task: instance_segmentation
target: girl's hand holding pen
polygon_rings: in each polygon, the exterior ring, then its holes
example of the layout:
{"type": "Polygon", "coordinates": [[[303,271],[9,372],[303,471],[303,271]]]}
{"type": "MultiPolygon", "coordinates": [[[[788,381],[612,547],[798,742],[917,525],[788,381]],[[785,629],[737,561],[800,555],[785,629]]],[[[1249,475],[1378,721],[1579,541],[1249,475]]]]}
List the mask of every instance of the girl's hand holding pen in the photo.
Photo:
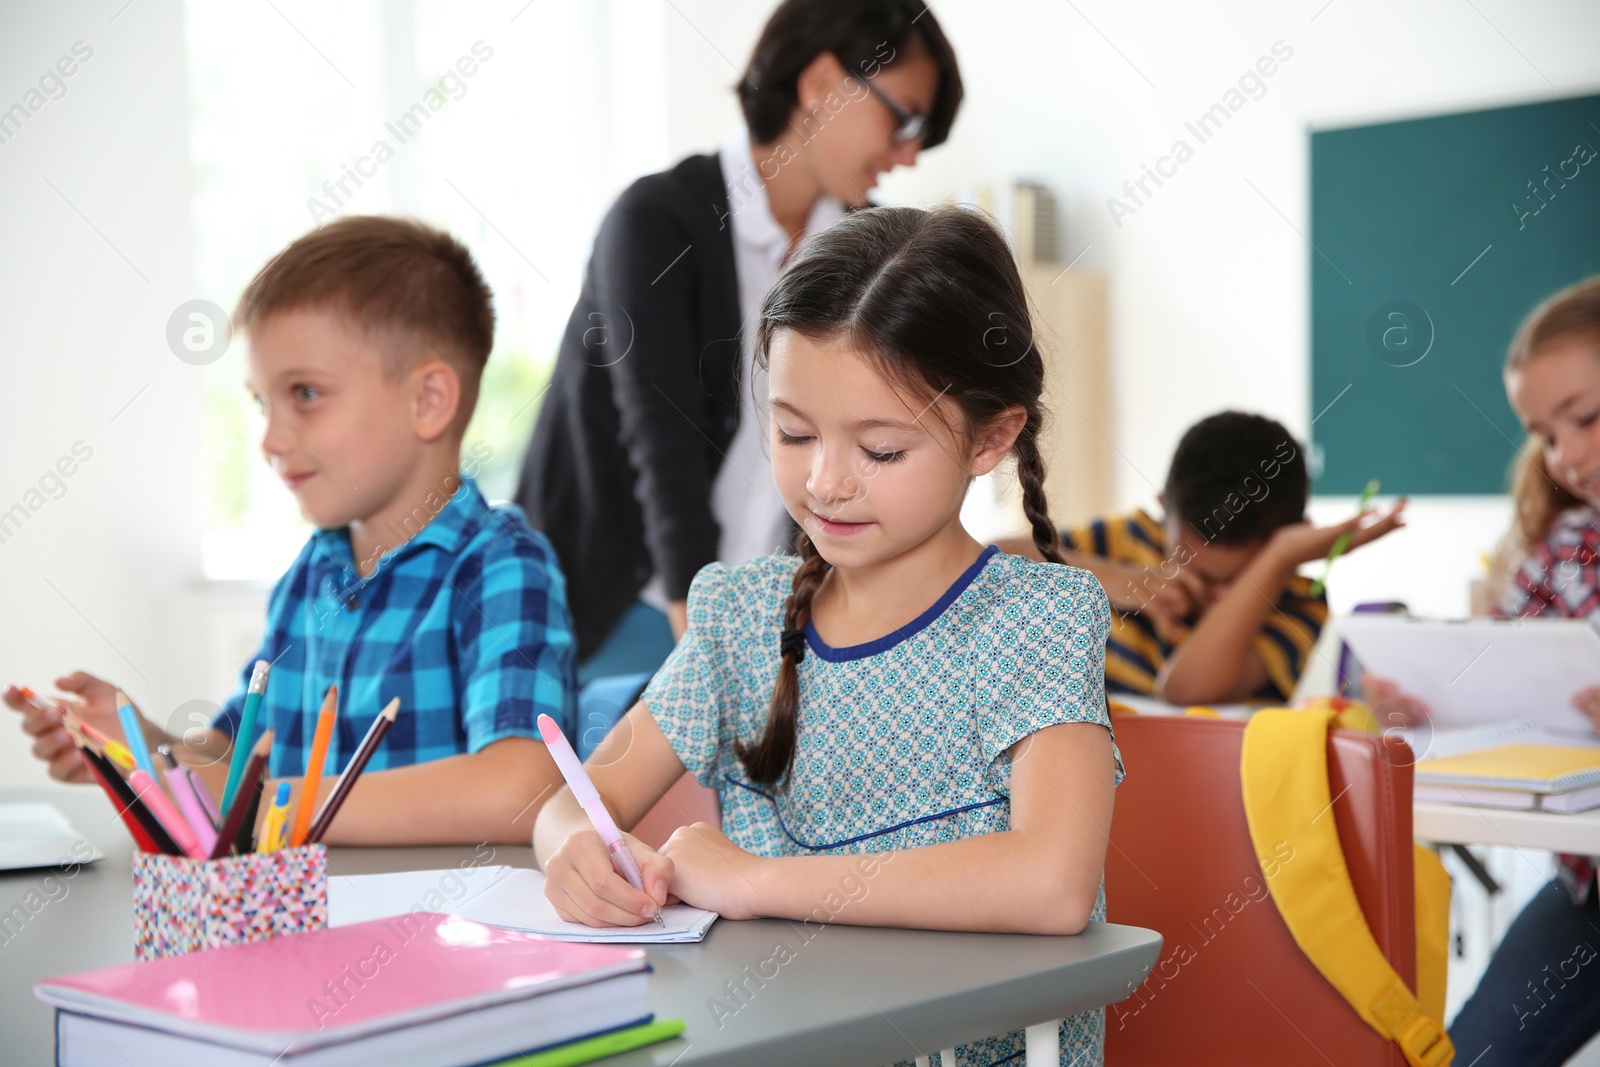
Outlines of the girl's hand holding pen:
{"type": "Polygon", "coordinates": [[[678,901],[667,892],[674,877],[674,862],[626,832],[622,835],[639,869],[646,892],[634,889],[616,869],[598,832],[586,828],[569,835],[545,863],[546,895],[562,919],[591,926],[636,926],[652,922],[661,907],[678,901]]]}

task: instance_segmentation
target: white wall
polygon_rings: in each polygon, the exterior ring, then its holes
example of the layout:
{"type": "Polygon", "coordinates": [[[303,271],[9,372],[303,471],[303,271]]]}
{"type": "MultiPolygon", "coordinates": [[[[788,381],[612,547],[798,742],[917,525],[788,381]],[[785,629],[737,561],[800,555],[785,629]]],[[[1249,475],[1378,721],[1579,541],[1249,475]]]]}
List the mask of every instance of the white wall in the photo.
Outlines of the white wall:
{"type": "MultiPolygon", "coordinates": [[[[1048,182],[1065,204],[1067,254],[1111,275],[1115,404],[1107,419],[1126,464],[1116,474],[1123,503],[1147,503],[1180,431],[1198,416],[1231,405],[1275,414],[1302,435],[1309,425],[1305,219],[1307,128],[1590,92],[1600,83],[1591,43],[1600,39],[1600,7],[1578,1],[1379,4],[1376,0],[1130,5],[1101,0],[936,0],[937,13],[960,52],[969,96],[950,143],[881,187],[886,202],[926,203],[1023,178],[1048,182]],[[1255,99],[1120,228],[1105,203],[1280,39],[1295,51],[1255,99]]],[[[193,295],[182,8],[178,0],[104,0],[90,5],[0,5],[0,109],[9,108],[78,40],[94,53],[0,148],[0,196],[8,209],[0,254],[0,374],[8,404],[0,426],[0,510],[42,503],[0,546],[0,680],[46,685],[56,673],[80,666],[123,682],[144,705],[168,715],[192,699],[216,701],[248,638],[238,599],[199,589],[199,370],[177,361],[163,339],[169,314],[193,295]],[[94,451],[54,498],[26,496],[78,440],[94,451]]],[[[660,25],[666,53],[614,57],[631,72],[664,71],[665,94],[629,105],[637,84],[611,90],[604,107],[619,122],[666,107],[666,131],[644,131],[616,163],[646,167],[716,145],[740,120],[731,90],[771,4],[737,0],[614,0],[610,25],[660,25]]],[[[1460,611],[1467,577],[1504,522],[1503,501],[1417,501],[1413,532],[1350,558],[1333,586],[1337,604],[1377,596],[1403,596],[1425,610],[1460,611]]],[[[19,737],[0,729],[0,786],[43,781],[19,737]]],[[[520,3],[484,15],[509,18],[520,3]]]]}
{"type": "MultiPolygon", "coordinates": [[[[60,672],[81,667],[114,679],[158,715],[204,693],[187,691],[185,664],[190,652],[175,641],[174,597],[197,574],[200,518],[198,453],[199,370],[177,360],[164,341],[168,315],[192,295],[188,206],[187,113],[181,13],[179,0],[144,0],[121,11],[123,0],[98,4],[0,6],[0,108],[11,108],[77,42],[93,53],[65,80],[66,94],[45,101],[0,148],[0,199],[6,215],[0,247],[0,365],[7,410],[0,422],[0,509],[40,504],[0,546],[0,680],[44,687],[60,672]],[[80,440],[93,454],[57,490],[29,497],[45,473],[80,440]]],[[[0,785],[34,785],[46,780],[11,721],[0,726],[0,785]]]]}
{"type": "MultiPolygon", "coordinates": [[[[1021,179],[1045,182],[1065,205],[1065,255],[1110,274],[1114,409],[1105,416],[1123,463],[1117,472],[1118,498],[1126,505],[1149,503],[1182,430],[1199,417],[1231,406],[1279,417],[1302,438],[1311,424],[1308,363],[1308,130],[1594,92],[1600,81],[1593,43],[1600,38],[1600,6],[1581,1],[1335,0],[1136,4],[1104,0],[934,0],[933,9],[958,52],[968,96],[949,143],[879,186],[883,202],[924,204],[1021,179]],[[1293,52],[1252,99],[1136,212],[1114,223],[1105,202],[1187,135],[1183,124],[1207,109],[1279,40],[1293,52]]],[[[1467,581],[1506,522],[1503,500],[1419,500],[1412,503],[1414,531],[1346,560],[1331,588],[1336,608],[1375,597],[1408,599],[1420,611],[1465,612],[1467,581]]],[[[668,14],[673,105],[670,146],[675,155],[714,145],[738,120],[727,59],[744,63],[766,8],[737,0],[675,0],[668,14]]],[[[1319,518],[1346,513],[1354,501],[1329,501],[1312,509],[1319,518]]]]}

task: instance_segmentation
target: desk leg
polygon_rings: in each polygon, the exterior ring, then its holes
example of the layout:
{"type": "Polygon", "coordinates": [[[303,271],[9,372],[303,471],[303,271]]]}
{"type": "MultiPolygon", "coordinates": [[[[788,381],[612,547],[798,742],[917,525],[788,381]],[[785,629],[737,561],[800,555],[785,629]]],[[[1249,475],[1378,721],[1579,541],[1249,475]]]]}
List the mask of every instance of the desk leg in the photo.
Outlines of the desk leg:
{"type": "Polygon", "coordinates": [[[1060,1057],[1059,1029],[1060,1019],[1028,1027],[1025,1032],[1026,1040],[1025,1067],[1059,1067],[1060,1057]]]}

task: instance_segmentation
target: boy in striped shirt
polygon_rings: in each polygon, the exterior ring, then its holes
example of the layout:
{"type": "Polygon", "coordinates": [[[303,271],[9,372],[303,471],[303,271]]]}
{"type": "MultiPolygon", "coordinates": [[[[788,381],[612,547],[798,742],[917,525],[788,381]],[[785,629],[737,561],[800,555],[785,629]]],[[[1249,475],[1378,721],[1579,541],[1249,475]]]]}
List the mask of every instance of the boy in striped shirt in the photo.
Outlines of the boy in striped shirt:
{"type": "MultiPolygon", "coordinates": [[[[1286,700],[1293,690],[1329,611],[1324,595],[1312,592],[1312,580],[1298,573],[1301,565],[1325,558],[1340,534],[1351,532],[1351,551],[1401,526],[1402,499],[1390,513],[1371,521],[1367,512],[1337,525],[1316,526],[1304,520],[1310,480],[1300,446],[1281,423],[1256,415],[1228,411],[1202,420],[1185,432],[1174,455],[1163,491],[1157,496],[1165,516],[1158,520],[1142,508],[1061,531],[1069,562],[1098,576],[1114,609],[1106,660],[1106,692],[1151,696],[1182,705],[1257,699],[1286,700]]],[[[1029,546],[1007,541],[1001,548],[1021,552],[1029,546]]]]}

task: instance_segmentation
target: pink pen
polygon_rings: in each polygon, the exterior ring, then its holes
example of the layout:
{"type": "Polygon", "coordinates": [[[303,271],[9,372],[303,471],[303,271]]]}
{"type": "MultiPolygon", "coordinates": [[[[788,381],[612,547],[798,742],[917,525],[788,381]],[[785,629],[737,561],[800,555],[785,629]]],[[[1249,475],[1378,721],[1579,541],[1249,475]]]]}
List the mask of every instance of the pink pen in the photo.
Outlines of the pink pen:
{"type": "Polygon", "coordinates": [[[182,817],[192,829],[198,845],[204,855],[208,858],[216,842],[216,831],[195,792],[192,780],[178,764],[169,745],[163,744],[157,750],[165,765],[164,772],[167,784],[182,817]]]}
{"type": "Polygon", "coordinates": [[[198,859],[206,859],[209,854],[201,851],[193,830],[172,805],[155,780],[143,768],[136,768],[128,774],[128,782],[134,792],[167,831],[177,845],[186,855],[198,859]]]}
{"type": "MultiPolygon", "coordinates": [[[[549,715],[540,715],[538,719],[539,731],[569,788],[601,837],[619,874],[633,887],[643,892],[642,875],[623,838],[573,749],[554,720],[549,715]]],[[[666,927],[658,907],[654,921],[666,927]]]]}

